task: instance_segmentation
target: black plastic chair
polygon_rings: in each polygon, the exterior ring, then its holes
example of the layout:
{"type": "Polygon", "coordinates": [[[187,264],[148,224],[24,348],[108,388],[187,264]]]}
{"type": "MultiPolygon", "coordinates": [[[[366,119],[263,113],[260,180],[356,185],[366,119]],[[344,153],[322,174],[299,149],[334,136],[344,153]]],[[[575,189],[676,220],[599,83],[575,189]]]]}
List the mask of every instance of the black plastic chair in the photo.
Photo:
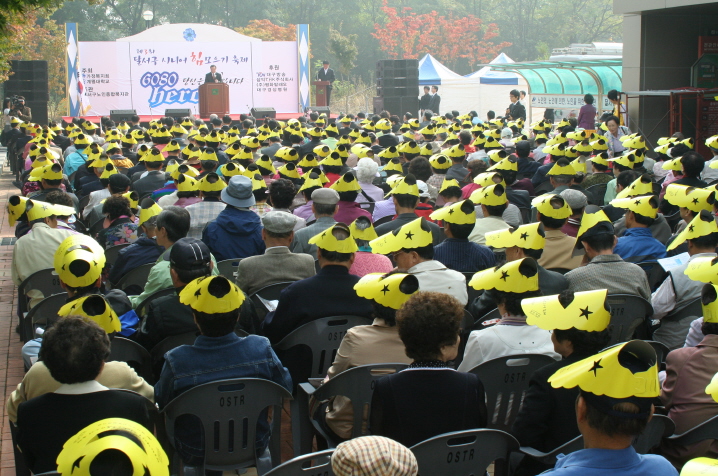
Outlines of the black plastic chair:
{"type": "Polygon", "coordinates": [[[255,306],[255,307],[259,321],[262,321],[268,312],[267,306],[262,301],[262,299],[268,301],[274,301],[278,300],[282,290],[294,282],[281,282],[279,283],[275,283],[264,287],[256,291],[249,296],[255,306]]]}
{"type": "Polygon", "coordinates": [[[682,218],[680,215],[680,211],[677,211],[672,214],[668,215],[665,215],[665,218],[671,230],[671,231],[675,231],[676,225],[680,222],[682,218]]]}
{"type": "Polygon", "coordinates": [[[116,336],[111,339],[111,346],[110,355],[107,361],[118,361],[126,363],[136,371],[139,376],[145,379],[148,383],[153,384],[155,380],[152,372],[151,357],[148,351],[139,344],[123,337],[116,336]]]}
{"type": "Polygon", "coordinates": [[[566,455],[584,448],[583,436],[579,435],[568,442],[548,452],[542,452],[530,447],[520,447],[520,452],[526,457],[536,460],[545,465],[553,466],[556,462],[557,457],[560,453],[566,455]]]}
{"type": "Polygon", "coordinates": [[[477,298],[483,293],[483,290],[477,290],[468,285],[474,274],[474,272],[462,272],[466,280],[467,292],[468,297],[468,301],[467,305],[469,305],[477,298]]]}
{"type": "Polygon", "coordinates": [[[553,191],[554,189],[553,185],[550,182],[550,180],[547,180],[534,188],[534,192],[537,197],[546,193],[553,191]]]}
{"type": "Polygon", "coordinates": [[[104,223],[105,217],[102,217],[93,223],[89,228],[88,233],[90,237],[96,238],[100,232],[104,229],[104,223]]]}
{"type": "Polygon", "coordinates": [[[298,476],[302,475],[313,476],[334,476],[335,474],[332,469],[331,464],[331,456],[335,450],[329,449],[296,457],[284,463],[265,474],[265,476],[298,476]]]}
{"type": "Polygon", "coordinates": [[[666,437],[665,439],[675,445],[684,446],[688,446],[706,440],[718,439],[718,416],[715,416],[681,434],[666,437]]]}
{"type": "Polygon", "coordinates": [[[173,294],[177,290],[173,287],[165,288],[166,289],[159,290],[151,294],[138,304],[135,310],[136,314],[141,318],[145,316],[150,303],[155,300],[159,298],[173,294]]]}
{"type": "Polygon", "coordinates": [[[164,361],[164,355],[171,350],[182,345],[192,345],[195,341],[199,331],[194,331],[167,337],[153,347],[150,352],[152,364],[153,374],[155,381],[159,380],[160,375],[164,361]]]}
{"type": "Polygon", "coordinates": [[[646,318],[653,314],[653,310],[651,304],[640,296],[625,294],[608,294],[607,301],[611,309],[611,319],[610,324],[612,328],[611,338],[608,346],[628,341],[639,326],[645,322],[646,318]]]}
{"type": "MultiPolygon", "coordinates": [[[[269,380],[251,378],[222,380],[199,385],[183,393],[172,400],[163,411],[168,439],[171,445],[175,446],[175,422],[181,415],[195,415],[201,422],[205,444],[204,463],[198,474],[205,474],[204,470],[228,471],[257,465],[257,460],[255,447],[257,422],[266,408],[272,406],[271,435],[268,448],[271,454],[272,466],[277,466],[281,460],[281,420],[283,400],[291,397],[291,393],[281,386],[269,380]]],[[[179,474],[177,463],[171,474],[179,474]]],[[[268,468],[258,469],[258,474],[264,474],[268,468]]]]}
{"type": "Polygon", "coordinates": [[[121,244],[115,245],[108,248],[105,251],[106,264],[111,267],[116,261],[120,251],[132,243],[123,243],[121,244]]]}
{"type": "Polygon", "coordinates": [[[497,323],[501,319],[501,315],[497,307],[483,316],[476,320],[472,330],[481,330],[486,328],[491,327],[497,323]]]}
{"type": "Polygon", "coordinates": [[[115,285],[113,282],[112,288],[124,290],[133,285],[139,286],[142,289],[144,289],[151,270],[156,263],[147,263],[131,270],[124,275],[122,277],[115,285]]]}
{"type": "Polygon", "coordinates": [[[405,369],[409,365],[401,363],[382,363],[359,366],[349,369],[337,375],[317,388],[308,383],[302,383],[298,386],[296,398],[298,412],[295,414],[292,407],[293,422],[292,427],[299,426],[300,440],[294,442],[294,447],[299,449],[299,455],[311,451],[311,430],[308,425],[313,425],[315,431],[324,438],[330,448],[335,448],[340,442],[327,434],[319,423],[308,413],[309,401],[312,396],[319,401],[325,401],[333,397],[342,396],[351,400],[353,415],[351,439],[367,434],[369,412],[375,381],[386,375],[395,373],[405,369]]]}
{"type": "Polygon", "coordinates": [[[521,215],[522,221],[523,224],[527,224],[531,223],[531,210],[530,208],[526,208],[518,207],[521,215]]]}
{"type": "Polygon", "coordinates": [[[490,429],[477,429],[447,433],[429,439],[415,445],[410,448],[417,460],[420,476],[471,476],[484,474],[491,464],[496,462],[494,475],[504,474],[507,464],[499,465],[498,461],[506,463],[511,452],[519,449],[519,443],[515,438],[506,432],[490,429]]]}
{"type": "Polygon", "coordinates": [[[649,284],[651,291],[655,291],[663,281],[664,281],[668,274],[663,268],[657,261],[644,261],[644,262],[635,263],[642,268],[646,274],[649,284]]]}
{"type": "Polygon", "coordinates": [[[661,370],[665,370],[665,365],[666,357],[670,350],[666,345],[660,342],[654,341],[645,341],[653,347],[657,357],[657,361],[661,370]]]}
{"type": "Polygon", "coordinates": [[[30,470],[26,466],[23,455],[18,446],[17,441],[17,428],[16,424],[11,421],[9,421],[10,432],[14,455],[15,467],[15,472],[16,476],[30,476],[31,474],[30,470]]]}
{"type": "Polygon", "coordinates": [[[80,218],[83,218],[82,215],[85,208],[88,204],[91,198],[89,194],[80,199],[79,202],[78,207],[78,211],[80,215],[80,218]]]}
{"type": "Polygon", "coordinates": [[[232,282],[236,282],[237,276],[237,270],[239,263],[243,258],[236,258],[234,259],[230,259],[224,260],[217,262],[217,267],[219,274],[223,276],[232,282]]]}
{"type": "Polygon", "coordinates": [[[321,269],[321,267],[319,263],[318,259],[315,259],[315,264],[314,262],[315,270],[318,273],[321,269]]]}
{"type": "Polygon", "coordinates": [[[572,270],[571,269],[565,268],[548,268],[549,271],[551,271],[559,273],[563,275],[564,275],[568,272],[572,270]]]}
{"type": "Polygon", "coordinates": [[[604,199],[607,187],[607,183],[598,183],[600,184],[595,184],[588,187],[584,190],[587,196],[588,200],[588,204],[599,206],[603,206],[604,202],[604,199]]]}
{"type": "Polygon", "coordinates": [[[392,215],[388,215],[376,220],[373,224],[373,226],[376,227],[385,223],[392,221],[393,217],[392,215]]]}
{"type": "Polygon", "coordinates": [[[514,421],[523,403],[531,375],[538,369],[555,362],[554,358],[541,354],[521,354],[517,355],[501,357],[487,361],[468,371],[478,376],[485,387],[487,410],[489,416],[488,427],[494,429],[505,431],[510,431],[514,421]]]}
{"type": "Polygon", "coordinates": [[[680,308],[672,311],[661,320],[661,326],[667,323],[676,324],[680,330],[679,333],[675,328],[663,333],[661,327],[654,330],[653,339],[663,343],[670,351],[684,346],[685,338],[689,331],[691,322],[696,319],[703,316],[701,298],[697,297],[680,308]]]}
{"type": "Polygon", "coordinates": [[[35,272],[23,280],[18,289],[18,303],[17,314],[20,319],[29,311],[29,303],[30,299],[27,295],[28,291],[35,290],[41,292],[44,297],[48,297],[52,295],[65,292],[61,285],[59,277],[54,272],[54,268],[47,268],[35,272]]]}
{"type": "Polygon", "coordinates": [[[644,430],[634,441],[633,445],[637,453],[642,454],[647,454],[659,446],[663,438],[670,436],[675,430],[675,423],[669,417],[662,415],[654,414],[644,430]]]}
{"type": "Polygon", "coordinates": [[[23,318],[21,322],[21,333],[24,337],[24,343],[36,337],[36,329],[39,328],[45,329],[54,323],[58,318],[58,311],[66,304],[68,297],[67,293],[55,294],[45,298],[30,310],[23,318]]]}

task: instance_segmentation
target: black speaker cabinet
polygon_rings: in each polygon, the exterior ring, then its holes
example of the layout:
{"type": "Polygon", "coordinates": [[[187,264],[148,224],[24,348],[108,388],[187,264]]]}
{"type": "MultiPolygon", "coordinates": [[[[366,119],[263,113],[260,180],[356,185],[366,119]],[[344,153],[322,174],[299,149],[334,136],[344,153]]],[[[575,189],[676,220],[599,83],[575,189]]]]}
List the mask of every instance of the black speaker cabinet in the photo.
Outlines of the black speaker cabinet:
{"type": "Polygon", "coordinates": [[[192,114],[190,109],[165,109],[164,115],[167,117],[177,118],[181,118],[190,117],[192,114]]]}
{"type": "Polygon", "coordinates": [[[251,115],[256,118],[276,118],[276,110],[271,107],[255,107],[250,110],[251,115]]]}
{"type": "Polygon", "coordinates": [[[116,123],[123,121],[131,121],[132,116],[136,115],[136,111],[134,109],[130,110],[110,110],[110,119],[116,123]]]}

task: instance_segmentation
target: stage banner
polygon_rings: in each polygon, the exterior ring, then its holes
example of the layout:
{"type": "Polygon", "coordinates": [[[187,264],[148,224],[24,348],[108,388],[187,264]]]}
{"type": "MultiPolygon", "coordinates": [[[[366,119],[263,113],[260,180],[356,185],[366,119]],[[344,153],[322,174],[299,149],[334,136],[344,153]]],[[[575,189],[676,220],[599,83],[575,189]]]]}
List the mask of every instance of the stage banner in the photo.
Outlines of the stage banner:
{"type": "MultiPolygon", "coordinates": [[[[263,42],[258,46],[261,46],[261,56],[260,67],[255,70],[254,87],[254,107],[273,107],[277,113],[294,113],[300,111],[298,97],[298,80],[297,76],[298,68],[296,49],[296,42],[290,41],[283,42],[263,42]]],[[[257,45],[255,44],[253,53],[257,56],[257,45]]]]}
{"type": "Polygon", "coordinates": [[[82,106],[80,114],[71,112],[71,115],[109,115],[111,110],[124,109],[133,109],[129,60],[129,47],[128,43],[112,42],[79,42],[80,56],[78,72],[81,94],[80,102],[82,106]]]}

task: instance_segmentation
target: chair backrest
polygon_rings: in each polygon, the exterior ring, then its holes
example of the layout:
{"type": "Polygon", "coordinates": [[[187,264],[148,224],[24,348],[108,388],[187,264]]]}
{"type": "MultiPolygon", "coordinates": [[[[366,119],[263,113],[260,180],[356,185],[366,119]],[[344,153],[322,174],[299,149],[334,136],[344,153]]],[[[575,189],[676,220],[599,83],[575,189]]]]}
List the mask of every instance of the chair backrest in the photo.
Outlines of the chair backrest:
{"type": "Polygon", "coordinates": [[[270,301],[278,300],[282,290],[294,282],[279,282],[264,287],[252,293],[249,297],[255,305],[255,309],[259,320],[262,321],[268,312],[267,306],[258,298],[260,297],[265,300],[270,301]]]}
{"type": "Polygon", "coordinates": [[[353,410],[353,416],[352,439],[366,434],[365,429],[365,419],[369,414],[369,410],[376,381],[386,375],[395,373],[407,368],[408,364],[398,363],[383,363],[366,365],[352,368],[340,373],[318,388],[313,395],[318,401],[323,401],[335,396],[343,396],[350,399],[353,410]]]}
{"type": "Polygon", "coordinates": [[[266,473],[265,476],[297,476],[301,475],[314,476],[334,476],[335,474],[332,469],[331,464],[331,459],[334,449],[329,449],[300,456],[286,462],[266,473]]]}
{"type": "Polygon", "coordinates": [[[392,221],[393,217],[394,216],[388,215],[377,220],[373,222],[374,227],[378,226],[385,223],[392,221]]]}
{"type": "Polygon", "coordinates": [[[650,304],[646,300],[639,296],[627,294],[608,294],[607,301],[611,309],[611,319],[610,324],[612,328],[611,338],[608,346],[618,343],[628,341],[637,327],[644,321],[645,317],[653,314],[653,310],[650,304]]]}
{"type": "Polygon", "coordinates": [[[138,304],[135,310],[136,314],[140,317],[142,317],[145,315],[150,303],[158,298],[173,294],[177,290],[173,287],[162,289],[157,291],[148,296],[142,301],[138,304]]]}
{"type": "Polygon", "coordinates": [[[175,420],[182,415],[194,415],[200,420],[204,435],[205,453],[204,464],[207,469],[226,470],[255,465],[256,456],[255,447],[257,422],[265,408],[274,406],[272,422],[273,429],[271,439],[278,442],[280,438],[282,405],[284,398],[291,398],[291,394],[283,387],[269,380],[250,378],[221,380],[200,385],[190,389],[173,399],[163,411],[169,441],[175,445],[175,420]]]}
{"type": "Polygon", "coordinates": [[[151,270],[155,263],[147,263],[131,270],[121,277],[117,284],[113,284],[113,289],[119,289],[123,290],[132,285],[139,285],[143,290],[151,270]]]}
{"type": "Polygon", "coordinates": [[[697,297],[689,302],[685,305],[679,309],[673,311],[663,318],[673,321],[678,321],[683,319],[687,317],[692,317],[697,318],[703,316],[702,304],[701,303],[701,298],[697,297]]]}
{"type": "Polygon", "coordinates": [[[667,222],[672,232],[673,231],[674,231],[676,226],[680,221],[682,218],[680,215],[680,210],[677,211],[670,215],[664,215],[667,222]]]}
{"type": "Polygon", "coordinates": [[[492,326],[496,324],[501,318],[501,314],[497,308],[476,319],[475,324],[472,329],[475,330],[481,330],[492,326]]]}
{"type": "Polygon", "coordinates": [[[318,378],[326,376],[327,371],[333,362],[343,337],[349,329],[355,326],[371,324],[371,319],[357,316],[333,316],[314,320],[301,326],[282,339],[275,347],[283,351],[299,345],[307,346],[312,351],[312,362],[310,378],[318,378]]]}
{"type": "Polygon", "coordinates": [[[120,251],[132,243],[124,243],[116,245],[110,247],[105,250],[105,256],[107,264],[111,266],[116,262],[118,256],[120,251]]]}
{"type": "Polygon", "coordinates": [[[104,223],[105,217],[102,217],[91,224],[91,225],[88,232],[89,235],[94,238],[98,236],[99,232],[102,231],[104,223]]]}
{"type": "Polygon", "coordinates": [[[522,221],[523,224],[527,224],[531,223],[531,209],[529,208],[518,207],[521,215],[522,221]]]}
{"type": "Polygon", "coordinates": [[[154,378],[152,372],[151,357],[148,351],[139,344],[123,337],[116,336],[111,339],[111,347],[109,361],[118,361],[125,362],[131,367],[143,378],[150,384],[154,383],[154,378]]]}
{"type": "Polygon", "coordinates": [[[32,308],[22,320],[22,337],[25,342],[36,337],[35,330],[39,327],[46,328],[53,324],[58,318],[58,312],[62,306],[66,303],[68,297],[67,293],[55,294],[45,298],[32,308]]]}
{"type": "Polygon", "coordinates": [[[467,291],[468,297],[468,303],[471,303],[484,292],[481,290],[477,290],[473,288],[468,284],[473,277],[474,272],[462,272],[466,280],[467,291]]]}
{"type": "Polygon", "coordinates": [[[417,460],[420,476],[475,476],[483,475],[491,463],[497,460],[507,460],[510,453],[519,449],[519,443],[515,438],[506,432],[490,429],[478,429],[448,433],[434,437],[417,444],[410,448],[417,460]]]}
{"type": "Polygon", "coordinates": [[[217,267],[219,274],[223,276],[232,282],[235,282],[237,278],[237,269],[240,262],[242,258],[236,258],[234,259],[229,259],[220,261],[217,263],[217,267]]]}
{"type": "Polygon", "coordinates": [[[568,269],[569,268],[548,268],[549,271],[551,271],[559,273],[563,275],[572,270],[568,269]]]}
{"type": "Polygon", "coordinates": [[[15,468],[15,476],[30,476],[31,474],[30,470],[26,466],[23,455],[18,446],[17,435],[17,428],[16,424],[11,421],[8,421],[11,435],[12,447],[14,452],[15,468]]]}
{"type": "Polygon", "coordinates": [[[477,375],[483,384],[485,389],[488,418],[488,428],[509,431],[523,403],[528,386],[530,378],[536,370],[556,361],[552,358],[542,354],[521,354],[519,355],[501,357],[487,361],[470,370],[470,373],[477,375]]]}
{"type": "Polygon", "coordinates": [[[156,381],[158,381],[164,364],[164,357],[167,352],[182,345],[192,345],[195,341],[199,331],[193,331],[167,337],[153,347],[150,352],[153,375],[156,381]]]}
{"type": "Polygon", "coordinates": [[[687,446],[706,440],[718,439],[718,416],[714,416],[708,420],[679,435],[673,435],[665,438],[674,445],[687,446]]]}
{"type": "Polygon", "coordinates": [[[606,183],[593,184],[584,190],[587,196],[588,202],[590,204],[598,206],[603,206],[605,194],[607,187],[606,183]]]}
{"type": "Polygon", "coordinates": [[[654,349],[656,353],[657,357],[657,361],[659,365],[665,364],[667,354],[671,351],[664,343],[656,341],[644,341],[651,345],[654,349]]]}
{"type": "Polygon", "coordinates": [[[633,446],[639,454],[647,454],[653,449],[660,445],[661,441],[666,437],[672,435],[675,430],[675,423],[669,417],[662,415],[654,414],[644,430],[633,442],[633,446]]]}
{"type": "Polygon", "coordinates": [[[545,181],[536,187],[534,189],[535,196],[539,196],[548,192],[552,191],[554,188],[549,179],[545,181]]]}
{"type": "Polygon", "coordinates": [[[59,276],[54,274],[54,268],[47,268],[35,272],[23,280],[18,289],[18,317],[22,318],[24,313],[28,312],[29,299],[26,294],[32,290],[36,290],[42,293],[44,297],[48,297],[52,295],[65,292],[60,283],[59,276]]]}
{"type": "Polygon", "coordinates": [[[88,204],[91,198],[89,194],[80,199],[79,201],[78,208],[80,212],[81,213],[82,213],[84,209],[88,204]]]}
{"type": "Polygon", "coordinates": [[[649,284],[650,289],[653,291],[661,284],[668,274],[663,268],[657,261],[644,261],[644,262],[635,263],[642,268],[646,274],[649,284]]]}

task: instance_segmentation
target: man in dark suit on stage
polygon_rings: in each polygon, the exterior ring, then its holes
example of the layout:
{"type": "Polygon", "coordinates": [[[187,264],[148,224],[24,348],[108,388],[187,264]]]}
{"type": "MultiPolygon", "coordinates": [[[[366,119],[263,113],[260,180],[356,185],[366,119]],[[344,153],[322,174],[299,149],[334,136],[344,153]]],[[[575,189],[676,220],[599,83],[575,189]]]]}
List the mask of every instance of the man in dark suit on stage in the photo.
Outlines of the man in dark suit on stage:
{"type": "Polygon", "coordinates": [[[317,76],[317,80],[322,81],[327,81],[331,83],[327,87],[327,92],[326,90],[327,98],[327,107],[330,103],[331,92],[333,88],[332,84],[335,80],[335,74],[333,69],[329,68],[329,61],[325,60],[323,63],[323,68],[319,70],[317,76]]]}
{"type": "Polygon", "coordinates": [[[222,82],[222,78],[221,74],[216,72],[217,67],[213,64],[210,68],[210,72],[205,75],[205,83],[218,83],[222,82]]]}
{"type": "Polygon", "coordinates": [[[440,113],[439,111],[441,98],[438,94],[438,87],[434,84],[431,88],[431,97],[428,109],[432,111],[435,115],[439,115],[440,113]]]}
{"type": "Polygon", "coordinates": [[[420,97],[420,114],[423,115],[424,111],[425,110],[430,109],[429,106],[431,99],[430,89],[428,85],[423,87],[424,95],[420,97]]]}

